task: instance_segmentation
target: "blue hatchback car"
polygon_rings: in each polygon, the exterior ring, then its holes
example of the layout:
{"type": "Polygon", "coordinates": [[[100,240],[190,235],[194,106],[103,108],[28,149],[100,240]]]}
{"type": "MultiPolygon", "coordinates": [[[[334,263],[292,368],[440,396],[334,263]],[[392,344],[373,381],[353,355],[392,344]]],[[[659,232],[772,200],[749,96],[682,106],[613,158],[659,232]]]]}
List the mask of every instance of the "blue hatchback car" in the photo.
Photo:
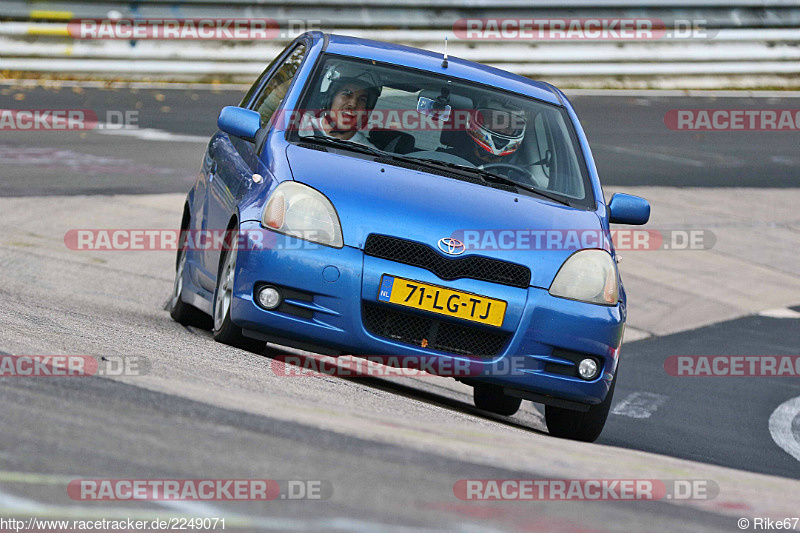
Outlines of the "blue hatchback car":
{"type": "Polygon", "coordinates": [[[423,50],[312,31],[297,38],[264,71],[239,105],[221,110],[217,132],[209,142],[198,180],[187,195],[181,228],[189,236],[216,230],[237,235],[229,246],[185,246],[178,252],[176,281],[170,307],[172,317],[183,324],[211,324],[217,341],[258,351],[269,341],[321,353],[387,356],[469,362],[470,373],[456,377],[474,388],[474,402],[479,408],[502,415],[514,415],[523,399],[545,404],[546,423],[552,436],[595,441],[605,424],[614,391],[626,315],[626,303],[608,223],[643,224],[650,218],[647,200],[618,193],[606,204],[585,134],[567,97],[555,87],[493,68],[423,50]]]}

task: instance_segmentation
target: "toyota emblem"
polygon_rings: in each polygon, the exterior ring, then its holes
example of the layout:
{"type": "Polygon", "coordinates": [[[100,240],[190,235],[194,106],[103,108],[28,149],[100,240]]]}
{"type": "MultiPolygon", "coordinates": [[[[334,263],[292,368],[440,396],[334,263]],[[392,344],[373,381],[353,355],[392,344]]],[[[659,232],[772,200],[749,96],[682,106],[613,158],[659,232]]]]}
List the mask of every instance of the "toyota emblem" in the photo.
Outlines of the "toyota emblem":
{"type": "Polygon", "coordinates": [[[438,246],[441,251],[448,254],[453,255],[459,255],[465,252],[465,245],[460,240],[453,238],[447,238],[443,238],[438,241],[438,246]]]}

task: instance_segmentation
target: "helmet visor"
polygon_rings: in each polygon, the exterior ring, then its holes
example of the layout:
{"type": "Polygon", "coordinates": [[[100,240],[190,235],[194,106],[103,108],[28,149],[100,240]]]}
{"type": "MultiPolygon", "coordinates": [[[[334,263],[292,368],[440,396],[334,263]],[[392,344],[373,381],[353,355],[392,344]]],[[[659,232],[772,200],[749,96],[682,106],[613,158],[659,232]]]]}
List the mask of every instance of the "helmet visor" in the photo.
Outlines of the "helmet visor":
{"type": "Polygon", "coordinates": [[[492,134],[512,139],[523,137],[526,127],[526,121],[522,113],[488,108],[482,108],[475,111],[474,118],[476,125],[492,134]]]}

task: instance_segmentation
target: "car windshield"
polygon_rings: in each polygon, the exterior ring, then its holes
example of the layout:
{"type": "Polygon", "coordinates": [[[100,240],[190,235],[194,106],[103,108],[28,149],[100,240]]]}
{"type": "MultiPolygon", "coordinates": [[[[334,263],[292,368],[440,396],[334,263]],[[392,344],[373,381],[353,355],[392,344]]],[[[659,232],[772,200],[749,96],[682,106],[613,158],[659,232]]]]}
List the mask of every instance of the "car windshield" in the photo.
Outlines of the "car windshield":
{"type": "Polygon", "coordinates": [[[296,135],[305,138],[313,137],[346,150],[350,145],[355,153],[371,153],[367,150],[357,150],[353,143],[390,154],[395,158],[423,160],[426,164],[471,171],[485,180],[519,184],[519,188],[560,200],[571,205],[593,208],[593,197],[572,126],[564,108],[525,96],[458,79],[393,65],[365,61],[327,54],[307,88],[297,111],[293,113],[296,135]]]}

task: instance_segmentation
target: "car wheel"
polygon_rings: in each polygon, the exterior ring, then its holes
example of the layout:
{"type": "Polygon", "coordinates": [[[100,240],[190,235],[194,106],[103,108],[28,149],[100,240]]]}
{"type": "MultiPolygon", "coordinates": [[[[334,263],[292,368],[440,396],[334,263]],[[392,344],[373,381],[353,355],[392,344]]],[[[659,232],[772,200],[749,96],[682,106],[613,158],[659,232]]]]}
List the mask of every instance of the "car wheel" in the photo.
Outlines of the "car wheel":
{"type": "Polygon", "coordinates": [[[590,406],[589,411],[583,412],[545,405],[545,419],[549,434],[556,437],[588,442],[594,442],[601,434],[608,416],[618,376],[618,371],[605,399],[601,404],[590,406]]]}
{"type": "Polygon", "coordinates": [[[211,329],[211,320],[209,316],[193,306],[183,301],[182,297],[183,287],[183,280],[186,266],[187,256],[186,250],[180,249],[178,252],[177,265],[173,291],[169,304],[169,311],[172,318],[177,322],[186,326],[193,326],[205,329],[211,329]]]}
{"type": "Polygon", "coordinates": [[[213,336],[216,341],[243,349],[260,353],[265,349],[267,343],[244,336],[241,329],[232,322],[230,316],[233,297],[234,282],[237,254],[236,247],[231,247],[232,249],[222,252],[214,297],[213,318],[213,336]]]}
{"type": "Polygon", "coordinates": [[[474,386],[473,396],[475,406],[479,408],[499,415],[510,416],[517,412],[521,404],[521,399],[503,394],[502,387],[491,385],[480,384],[474,386]]]}

